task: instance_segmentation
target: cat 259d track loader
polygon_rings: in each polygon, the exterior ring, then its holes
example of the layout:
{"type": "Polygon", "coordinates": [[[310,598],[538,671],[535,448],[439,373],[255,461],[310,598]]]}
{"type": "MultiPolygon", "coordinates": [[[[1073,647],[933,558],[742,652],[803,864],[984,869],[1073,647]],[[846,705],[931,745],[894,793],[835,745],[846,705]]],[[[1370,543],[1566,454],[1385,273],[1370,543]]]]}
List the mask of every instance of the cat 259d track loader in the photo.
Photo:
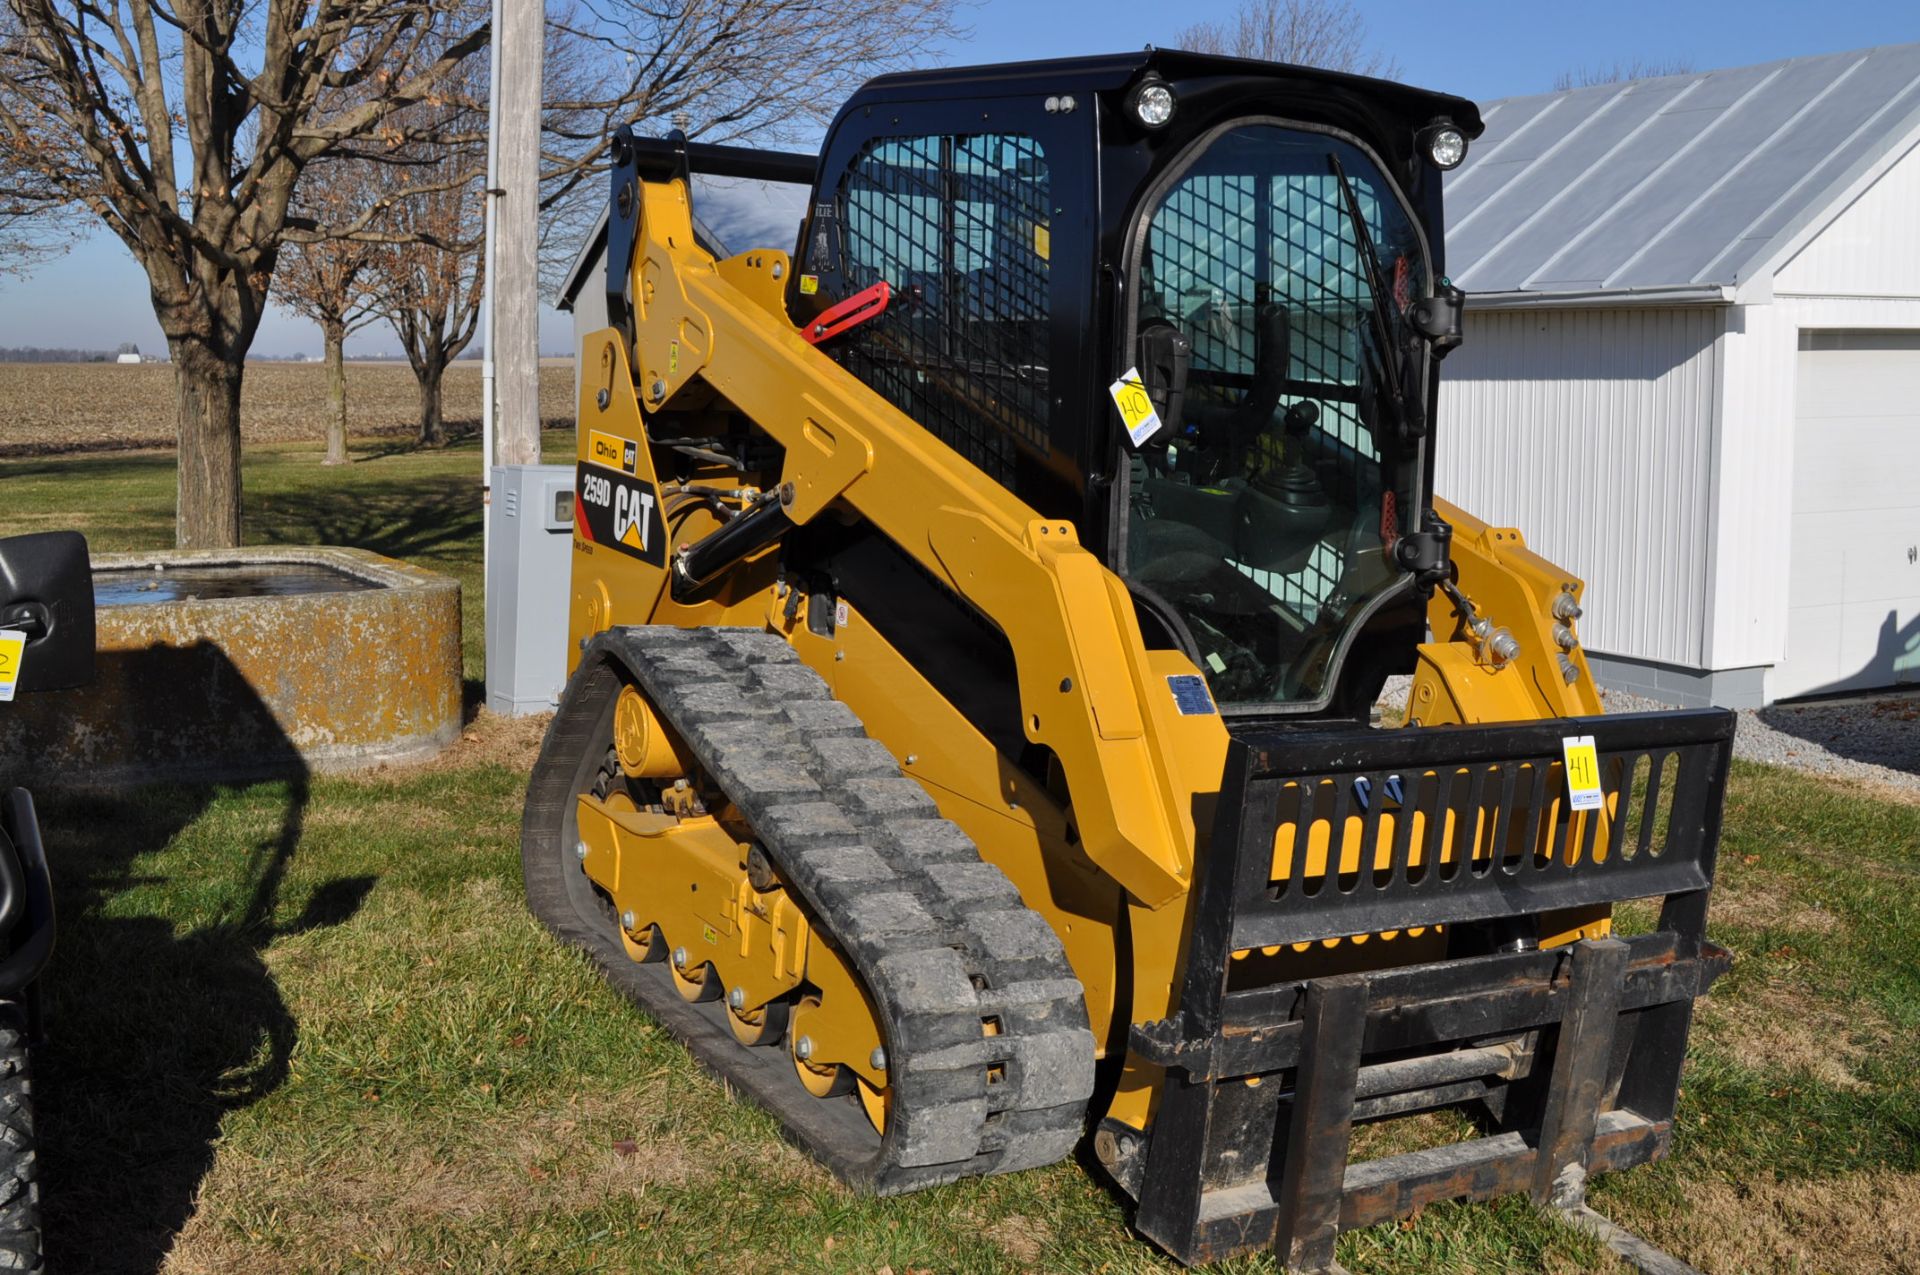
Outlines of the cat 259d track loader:
{"type": "Polygon", "coordinates": [[[1578,637],[1582,582],[1432,495],[1439,360],[1460,340],[1462,297],[1444,276],[1441,176],[1482,128],[1470,101],[1342,74],[1152,49],[1140,54],[884,76],[842,109],[817,158],[618,136],[606,241],[608,325],[582,344],[570,640],[576,664],[534,773],[523,827],[526,884],[533,911],[849,1183],[883,1194],[1054,1162],[1084,1137],[1136,1207],[1137,1229],[1188,1263],[1273,1245],[1294,1268],[1329,1269],[1336,1235],[1449,1198],[1519,1193],[1576,1207],[1588,1178],[1665,1152],[1693,1003],[1728,960],[1704,935],[1732,727],[1723,711],[1603,717],[1578,637]],[[690,173],[811,182],[795,254],[767,248],[716,259],[692,219],[690,173]],[[1444,1106],[1472,1112],[1483,1136],[1367,1161],[1349,1156],[1352,1127],[1444,1106]],[[1386,677],[1413,674],[1406,724],[1382,730],[1369,717],[1386,677]],[[1613,934],[1612,904],[1663,898],[1647,933],[1613,934]]]}

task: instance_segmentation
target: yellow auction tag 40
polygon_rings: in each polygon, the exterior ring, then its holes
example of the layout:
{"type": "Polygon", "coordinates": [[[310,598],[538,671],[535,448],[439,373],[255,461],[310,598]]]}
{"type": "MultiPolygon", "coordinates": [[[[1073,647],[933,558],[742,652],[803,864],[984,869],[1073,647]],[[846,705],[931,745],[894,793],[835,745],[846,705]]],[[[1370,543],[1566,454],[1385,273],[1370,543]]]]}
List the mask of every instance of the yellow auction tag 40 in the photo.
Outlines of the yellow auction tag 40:
{"type": "Polygon", "coordinates": [[[1133,446],[1139,448],[1161,429],[1161,421],[1147,391],[1137,368],[1130,368],[1122,377],[1111,384],[1109,391],[1123,419],[1133,446]]]}
{"type": "Polygon", "coordinates": [[[1594,737],[1589,736],[1563,737],[1563,749],[1571,808],[1575,810],[1594,810],[1603,807],[1604,801],[1594,737]]]}
{"type": "Polygon", "coordinates": [[[13,700],[23,660],[27,638],[23,632],[12,630],[0,630],[0,702],[13,700]]]}

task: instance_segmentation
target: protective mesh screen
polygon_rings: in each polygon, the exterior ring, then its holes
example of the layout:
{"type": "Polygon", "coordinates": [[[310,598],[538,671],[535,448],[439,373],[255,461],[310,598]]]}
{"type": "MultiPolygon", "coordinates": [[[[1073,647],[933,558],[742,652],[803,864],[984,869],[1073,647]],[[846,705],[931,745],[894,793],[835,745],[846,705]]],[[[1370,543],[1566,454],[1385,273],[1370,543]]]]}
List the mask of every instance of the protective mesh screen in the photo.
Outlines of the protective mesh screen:
{"type": "MultiPolygon", "coordinates": [[[[1316,388],[1321,411],[1313,442],[1351,489],[1344,498],[1355,507],[1376,503],[1380,451],[1358,408],[1364,374],[1361,325],[1369,321],[1370,290],[1338,183],[1331,173],[1260,175],[1195,172],[1170,191],[1154,214],[1149,233],[1151,284],[1165,310],[1193,340],[1193,372],[1226,381],[1255,375],[1256,317],[1260,307],[1275,303],[1287,309],[1291,338],[1287,380],[1316,388]]],[[[1301,570],[1283,574],[1242,566],[1240,570],[1311,621],[1338,585],[1347,562],[1343,546],[1322,543],[1301,570]]],[[[1356,196],[1365,217],[1378,221],[1373,191],[1356,182],[1356,196]]]]}
{"type": "Polygon", "coordinates": [[[885,280],[895,298],[883,315],[851,331],[841,352],[850,371],[1003,485],[1012,483],[1016,438],[1045,451],[1048,437],[1049,242],[1050,196],[1047,166],[1037,141],[1021,136],[984,134],[884,139],[871,144],[850,167],[839,192],[843,274],[851,293],[885,280]]]}

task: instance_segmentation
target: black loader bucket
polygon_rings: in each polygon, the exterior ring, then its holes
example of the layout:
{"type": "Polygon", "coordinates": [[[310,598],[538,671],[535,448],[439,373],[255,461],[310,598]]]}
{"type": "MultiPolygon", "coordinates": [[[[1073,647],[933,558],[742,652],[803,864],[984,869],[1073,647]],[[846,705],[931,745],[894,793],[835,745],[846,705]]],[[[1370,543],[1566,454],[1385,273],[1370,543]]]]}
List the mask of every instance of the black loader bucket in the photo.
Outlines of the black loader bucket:
{"type": "Polygon", "coordinates": [[[1131,1049],[1169,1071],[1143,1157],[1130,1166],[1139,1229],[1187,1263],[1270,1247],[1294,1270],[1330,1270],[1337,1232],[1403,1217],[1435,1201],[1526,1192],[1543,1205],[1579,1206],[1588,1176],[1657,1159],[1668,1147],[1692,1006],[1730,959],[1704,936],[1733,731],[1732,713],[1702,710],[1479,726],[1373,731],[1262,727],[1233,740],[1210,851],[1202,865],[1178,1015],[1132,1028],[1131,1049]],[[1663,900],[1652,931],[1531,950],[1525,941],[1375,971],[1243,987],[1230,978],[1235,954],[1358,935],[1441,931],[1451,943],[1511,919],[1653,897],[1663,900]],[[1361,1162],[1349,1156],[1354,1125],[1438,1107],[1460,1107],[1479,1119],[1482,1137],[1361,1162]],[[1571,811],[1562,746],[1581,735],[1594,738],[1605,802],[1599,810],[1571,811]]]}

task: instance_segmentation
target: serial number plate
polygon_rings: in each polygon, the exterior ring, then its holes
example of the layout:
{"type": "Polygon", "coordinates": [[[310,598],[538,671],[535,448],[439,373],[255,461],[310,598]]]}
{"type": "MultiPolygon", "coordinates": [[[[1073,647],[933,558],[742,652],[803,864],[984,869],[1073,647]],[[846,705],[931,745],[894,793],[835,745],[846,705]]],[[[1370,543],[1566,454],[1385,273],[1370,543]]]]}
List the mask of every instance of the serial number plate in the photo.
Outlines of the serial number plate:
{"type": "Polygon", "coordinates": [[[1214,715],[1216,709],[1203,678],[1197,675],[1169,675],[1167,680],[1177,708],[1182,715],[1214,715]]]}

